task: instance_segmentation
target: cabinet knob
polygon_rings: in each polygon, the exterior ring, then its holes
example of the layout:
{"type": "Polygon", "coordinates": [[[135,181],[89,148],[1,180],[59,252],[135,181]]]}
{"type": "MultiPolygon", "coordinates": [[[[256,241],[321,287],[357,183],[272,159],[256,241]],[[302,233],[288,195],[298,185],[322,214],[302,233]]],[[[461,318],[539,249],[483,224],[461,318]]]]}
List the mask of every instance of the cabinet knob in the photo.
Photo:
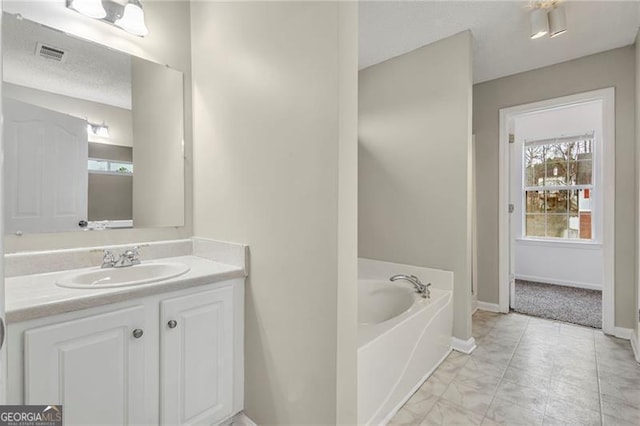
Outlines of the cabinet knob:
{"type": "Polygon", "coordinates": [[[177,321],[173,320],[169,320],[167,324],[169,328],[173,329],[173,328],[177,327],[177,321]]]}
{"type": "Polygon", "coordinates": [[[135,329],[132,334],[134,338],[140,338],[142,337],[144,333],[142,329],[135,329]]]}

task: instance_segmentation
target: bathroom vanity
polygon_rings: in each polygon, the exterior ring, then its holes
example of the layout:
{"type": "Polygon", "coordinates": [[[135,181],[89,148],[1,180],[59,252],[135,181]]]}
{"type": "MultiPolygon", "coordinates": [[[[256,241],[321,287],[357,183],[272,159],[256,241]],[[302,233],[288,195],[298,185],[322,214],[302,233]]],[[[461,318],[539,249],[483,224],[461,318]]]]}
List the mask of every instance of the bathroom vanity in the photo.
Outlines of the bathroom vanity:
{"type": "Polygon", "coordinates": [[[83,289],[61,287],[54,282],[99,271],[99,267],[18,276],[6,279],[8,337],[8,404],[62,404],[66,425],[115,424],[216,424],[241,411],[243,407],[243,354],[244,288],[245,268],[218,262],[194,255],[144,261],[142,265],[170,262],[187,266],[189,271],[179,276],[155,282],[120,287],[83,289]]]}

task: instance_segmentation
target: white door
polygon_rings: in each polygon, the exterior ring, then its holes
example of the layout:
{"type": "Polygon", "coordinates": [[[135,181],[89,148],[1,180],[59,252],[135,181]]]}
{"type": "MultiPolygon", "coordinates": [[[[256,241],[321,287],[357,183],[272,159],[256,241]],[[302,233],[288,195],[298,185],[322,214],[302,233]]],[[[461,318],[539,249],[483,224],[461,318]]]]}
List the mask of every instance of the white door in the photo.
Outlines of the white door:
{"type": "Polygon", "coordinates": [[[143,424],[145,419],[144,392],[148,388],[149,372],[145,372],[145,326],[145,314],[143,305],[108,313],[25,331],[25,403],[40,405],[63,405],[63,417],[66,425],[118,425],[143,424]]]}
{"type": "Polygon", "coordinates": [[[88,177],[87,164],[88,150],[86,121],[81,119],[10,99],[3,99],[4,126],[5,188],[5,233],[61,232],[80,229],[79,222],[87,219],[88,177]]]}
{"type": "Polygon", "coordinates": [[[233,287],[230,285],[210,291],[166,300],[161,303],[161,423],[165,425],[180,425],[213,424],[232,414],[233,392],[233,287]]]}

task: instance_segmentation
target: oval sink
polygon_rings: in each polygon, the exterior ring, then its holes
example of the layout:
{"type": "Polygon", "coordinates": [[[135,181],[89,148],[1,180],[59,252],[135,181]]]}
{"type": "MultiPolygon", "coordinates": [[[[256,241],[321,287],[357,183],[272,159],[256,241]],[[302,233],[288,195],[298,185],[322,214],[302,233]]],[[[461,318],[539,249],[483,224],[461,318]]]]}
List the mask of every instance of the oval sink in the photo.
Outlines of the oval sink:
{"type": "Polygon", "coordinates": [[[66,276],[56,280],[56,285],[68,288],[90,289],[120,287],[138,285],[164,280],[176,277],[184,274],[190,270],[190,266],[179,263],[145,263],[132,266],[120,268],[115,268],[95,269],[66,276]]]}

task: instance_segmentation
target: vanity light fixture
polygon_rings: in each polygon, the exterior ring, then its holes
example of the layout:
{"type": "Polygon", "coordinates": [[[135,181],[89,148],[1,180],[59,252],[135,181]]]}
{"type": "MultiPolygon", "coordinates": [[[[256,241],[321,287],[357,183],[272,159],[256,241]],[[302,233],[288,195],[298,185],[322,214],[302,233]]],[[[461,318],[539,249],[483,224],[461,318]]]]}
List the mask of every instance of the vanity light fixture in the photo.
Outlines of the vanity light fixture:
{"type": "Polygon", "coordinates": [[[103,122],[102,124],[98,124],[90,123],[87,124],[87,130],[89,135],[95,136],[103,138],[107,138],[109,137],[109,133],[108,126],[103,122]]]}
{"type": "Polygon", "coordinates": [[[128,0],[128,1],[124,8],[122,16],[113,23],[132,34],[140,36],[144,36],[148,34],[148,30],[146,26],[144,13],[141,2],[138,0],[128,0]]]}
{"type": "Polygon", "coordinates": [[[69,0],[68,7],[82,14],[92,18],[99,19],[105,18],[107,14],[101,0],[69,0]]]}
{"type": "Polygon", "coordinates": [[[84,15],[118,27],[134,35],[142,37],[146,36],[149,32],[145,23],[145,16],[142,5],[141,0],[67,0],[67,8],[74,10],[84,15]]]}

